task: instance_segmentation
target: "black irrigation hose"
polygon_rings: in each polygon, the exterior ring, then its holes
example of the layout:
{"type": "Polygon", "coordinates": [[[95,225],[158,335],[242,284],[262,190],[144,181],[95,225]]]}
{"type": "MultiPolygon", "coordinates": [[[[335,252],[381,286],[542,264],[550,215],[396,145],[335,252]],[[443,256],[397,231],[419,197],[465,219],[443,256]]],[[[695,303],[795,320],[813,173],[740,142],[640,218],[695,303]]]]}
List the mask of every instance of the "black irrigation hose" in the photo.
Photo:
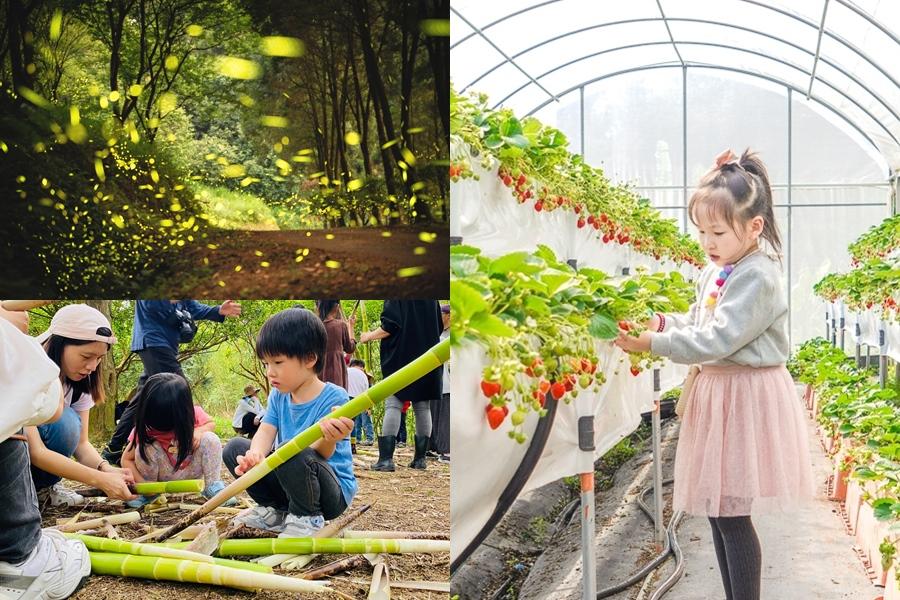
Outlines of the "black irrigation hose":
{"type": "MultiPolygon", "coordinates": [[[[682,513],[678,512],[670,522],[667,532],[663,549],[660,554],[627,579],[613,586],[598,591],[596,595],[597,599],[605,598],[625,590],[639,582],[666,560],[674,548],[676,558],[676,574],[680,577],[683,567],[680,563],[681,552],[675,537],[675,529],[680,521],[682,513]]],[[[641,491],[637,499],[638,505],[651,521],[655,523],[654,516],[642,498],[653,488],[649,486],[641,491]]],[[[661,482],[665,485],[672,483],[674,479],[667,479],[661,482]]],[[[674,583],[674,579],[663,592],[667,591],[674,583]]],[[[659,597],[654,595],[654,600],[659,597]]]]}
{"type": "Polygon", "coordinates": [[[451,576],[457,569],[485,539],[504,516],[521,491],[534,469],[543,452],[555,419],[558,403],[548,391],[546,396],[545,405],[547,412],[539,421],[527,450],[521,462],[505,488],[499,497],[493,512],[477,534],[450,565],[451,576]]]}

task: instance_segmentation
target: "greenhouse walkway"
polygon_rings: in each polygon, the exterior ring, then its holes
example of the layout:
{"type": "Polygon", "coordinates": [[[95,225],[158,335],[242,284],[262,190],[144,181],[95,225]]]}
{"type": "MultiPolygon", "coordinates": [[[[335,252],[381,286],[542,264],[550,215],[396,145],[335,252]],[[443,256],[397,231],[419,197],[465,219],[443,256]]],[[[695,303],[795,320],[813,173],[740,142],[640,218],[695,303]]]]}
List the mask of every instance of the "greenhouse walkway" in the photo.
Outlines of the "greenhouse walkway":
{"type": "MultiPolygon", "coordinates": [[[[809,419],[808,429],[817,493],[813,505],[797,513],[754,518],[763,552],[762,599],[801,598],[805,600],[874,600],[882,591],[871,583],[853,549],[854,538],[846,534],[837,503],[827,500],[825,488],[832,467],[809,419]]],[[[597,494],[597,587],[603,589],[622,581],[652,557],[654,549],[650,522],[637,507],[634,499],[639,490],[652,483],[651,454],[647,451],[634,457],[620,468],[612,488],[597,494]]],[[[581,569],[580,532],[577,518],[535,562],[520,589],[519,598],[580,600],[581,596],[581,569]]],[[[678,530],[678,540],[685,558],[685,574],[665,596],[665,600],[719,600],[725,597],[712,543],[708,520],[700,517],[685,517],[678,530]]],[[[669,420],[662,427],[662,452],[665,476],[670,478],[678,431],[678,424],[669,420]]],[[[630,600],[649,597],[649,592],[675,568],[671,558],[641,596],[639,583],[609,599],[630,600]]],[[[666,501],[670,499],[671,488],[667,486],[666,501]]],[[[652,506],[652,493],[646,500],[652,506]]],[[[667,521],[670,513],[668,506],[665,513],[667,521]]]]}

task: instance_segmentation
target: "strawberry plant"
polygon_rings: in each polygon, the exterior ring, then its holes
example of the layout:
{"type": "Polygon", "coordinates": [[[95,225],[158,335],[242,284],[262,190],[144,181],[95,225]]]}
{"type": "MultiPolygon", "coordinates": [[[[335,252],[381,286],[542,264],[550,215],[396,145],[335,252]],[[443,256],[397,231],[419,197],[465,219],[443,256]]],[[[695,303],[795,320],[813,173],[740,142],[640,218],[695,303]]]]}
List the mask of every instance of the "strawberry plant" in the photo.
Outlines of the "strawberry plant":
{"type": "MultiPolygon", "coordinates": [[[[467,338],[485,347],[489,363],[481,375],[481,390],[486,402],[485,412],[489,425],[496,429],[510,416],[510,438],[524,443],[523,424],[529,412],[543,413],[547,394],[558,400],[569,401],[585,390],[598,391],[609,374],[598,368],[597,342],[617,337],[619,321],[642,322],[653,312],[685,312],[694,288],[678,273],[650,274],[640,271],[631,277],[614,279],[599,270],[586,268],[576,271],[558,259],[548,247],[540,246],[536,252],[515,252],[493,259],[483,256],[478,248],[456,245],[450,252],[450,301],[454,317],[450,331],[451,344],[457,345],[467,338]]],[[[632,368],[648,368],[654,359],[649,356],[632,359],[632,368]]],[[[636,335],[641,331],[636,325],[631,332],[636,335]]]]}
{"type": "Polygon", "coordinates": [[[885,220],[877,226],[872,227],[869,231],[862,235],[848,247],[853,267],[870,259],[884,258],[892,253],[896,248],[900,247],[900,215],[895,215],[885,220]]]}
{"type": "Polygon", "coordinates": [[[577,215],[576,227],[581,228],[590,227],[603,243],[628,244],[635,250],[657,259],[668,258],[680,263],[688,263],[699,267],[706,263],[700,246],[687,235],[682,235],[673,221],[663,218],[647,199],[641,198],[628,186],[612,184],[601,170],[586,164],[581,156],[568,151],[568,141],[561,131],[543,124],[532,116],[519,120],[510,109],[489,110],[485,95],[459,96],[451,86],[451,159],[456,166],[477,157],[485,171],[496,168],[496,175],[519,203],[533,202],[532,206],[536,212],[570,211],[577,215]]]}

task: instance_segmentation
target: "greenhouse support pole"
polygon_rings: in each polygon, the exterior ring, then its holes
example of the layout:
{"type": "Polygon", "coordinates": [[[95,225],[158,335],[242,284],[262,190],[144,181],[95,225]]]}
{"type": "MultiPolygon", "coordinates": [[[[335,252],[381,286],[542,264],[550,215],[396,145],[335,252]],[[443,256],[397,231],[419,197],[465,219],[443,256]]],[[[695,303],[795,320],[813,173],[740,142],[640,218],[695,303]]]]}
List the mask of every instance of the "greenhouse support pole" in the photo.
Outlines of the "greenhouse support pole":
{"type": "MultiPolygon", "coordinates": [[[[827,307],[826,308],[825,318],[826,332],[825,338],[827,341],[830,337],[829,322],[830,315],[827,307]]],[[[451,243],[452,245],[452,240],[451,243]]]]}
{"type": "Polygon", "coordinates": [[[861,329],[859,322],[859,314],[856,312],[855,335],[856,333],[855,353],[856,365],[859,369],[861,365],[861,347],[860,343],[861,329]]]}
{"type": "Polygon", "coordinates": [[[593,415],[587,415],[577,418],[579,447],[585,463],[584,471],[580,475],[581,509],[581,535],[583,571],[583,600],[595,600],[597,587],[596,574],[595,517],[594,477],[593,464],[594,440],[593,415]]]}
{"type": "Polygon", "coordinates": [[[840,331],[840,347],[842,351],[844,351],[845,345],[845,308],[843,302],[841,302],[840,309],[840,319],[839,323],[840,331]]]}
{"type": "Polygon", "coordinates": [[[832,345],[835,347],[837,346],[837,325],[835,316],[834,312],[834,305],[832,302],[831,311],[831,335],[830,337],[832,345]]]}
{"type": "Polygon", "coordinates": [[[663,491],[661,443],[660,397],[661,387],[660,370],[657,366],[653,371],[653,407],[651,415],[652,435],[653,464],[654,508],[656,541],[662,543],[665,539],[666,533],[663,521],[663,491]]]}
{"type": "Polygon", "coordinates": [[[885,388],[887,383],[887,360],[886,351],[887,349],[885,328],[883,320],[879,322],[879,344],[880,348],[879,365],[879,381],[882,388],[885,388]]]}

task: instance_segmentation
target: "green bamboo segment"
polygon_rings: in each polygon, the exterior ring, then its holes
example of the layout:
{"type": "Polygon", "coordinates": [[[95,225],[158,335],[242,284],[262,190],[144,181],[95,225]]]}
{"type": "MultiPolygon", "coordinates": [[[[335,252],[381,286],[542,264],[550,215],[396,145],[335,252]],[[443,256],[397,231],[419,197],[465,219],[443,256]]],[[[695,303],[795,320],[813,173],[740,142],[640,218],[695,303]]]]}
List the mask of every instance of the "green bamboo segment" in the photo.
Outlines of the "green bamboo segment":
{"type": "Polygon", "coordinates": [[[243,570],[213,564],[181,559],[102,552],[90,552],[91,567],[94,574],[197,583],[230,587],[245,590],[274,590],[294,592],[327,592],[331,589],[321,583],[266,573],[243,570]]]}
{"type": "MultiPolygon", "coordinates": [[[[222,556],[258,556],[274,554],[331,554],[335,553],[346,554],[378,554],[425,553],[450,552],[450,541],[440,540],[388,539],[303,538],[263,538],[261,539],[227,539],[220,542],[217,555],[222,556]]],[[[163,546],[170,548],[183,548],[187,546],[186,542],[163,543],[163,546]]]]}
{"type": "Polygon", "coordinates": [[[193,479],[189,480],[178,480],[159,482],[148,482],[136,483],[134,486],[135,493],[143,495],[150,495],[168,493],[200,493],[203,489],[204,480],[200,479],[193,479]]]}
{"type": "Polygon", "coordinates": [[[85,535],[67,534],[68,537],[81,540],[90,551],[97,551],[148,556],[154,556],[177,559],[183,559],[214,564],[229,567],[265,573],[273,573],[271,568],[260,564],[226,559],[216,558],[199,553],[185,550],[167,547],[85,535]]]}
{"type": "MultiPolygon", "coordinates": [[[[200,507],[168,528],[153,536],[150,540],[159,541],[170,537],[192,524],[219,506],[228,499],[245,490],[323,436],[319,424],[314,424],[298,434],[271,454],[263,461],[234,481],[200,507]]],[[[409,385],[449,360],[450,354],[449,337],[435,345],[418,358],[329,414],[328,418],[347,417],[351,419],[409,385]]]]}

